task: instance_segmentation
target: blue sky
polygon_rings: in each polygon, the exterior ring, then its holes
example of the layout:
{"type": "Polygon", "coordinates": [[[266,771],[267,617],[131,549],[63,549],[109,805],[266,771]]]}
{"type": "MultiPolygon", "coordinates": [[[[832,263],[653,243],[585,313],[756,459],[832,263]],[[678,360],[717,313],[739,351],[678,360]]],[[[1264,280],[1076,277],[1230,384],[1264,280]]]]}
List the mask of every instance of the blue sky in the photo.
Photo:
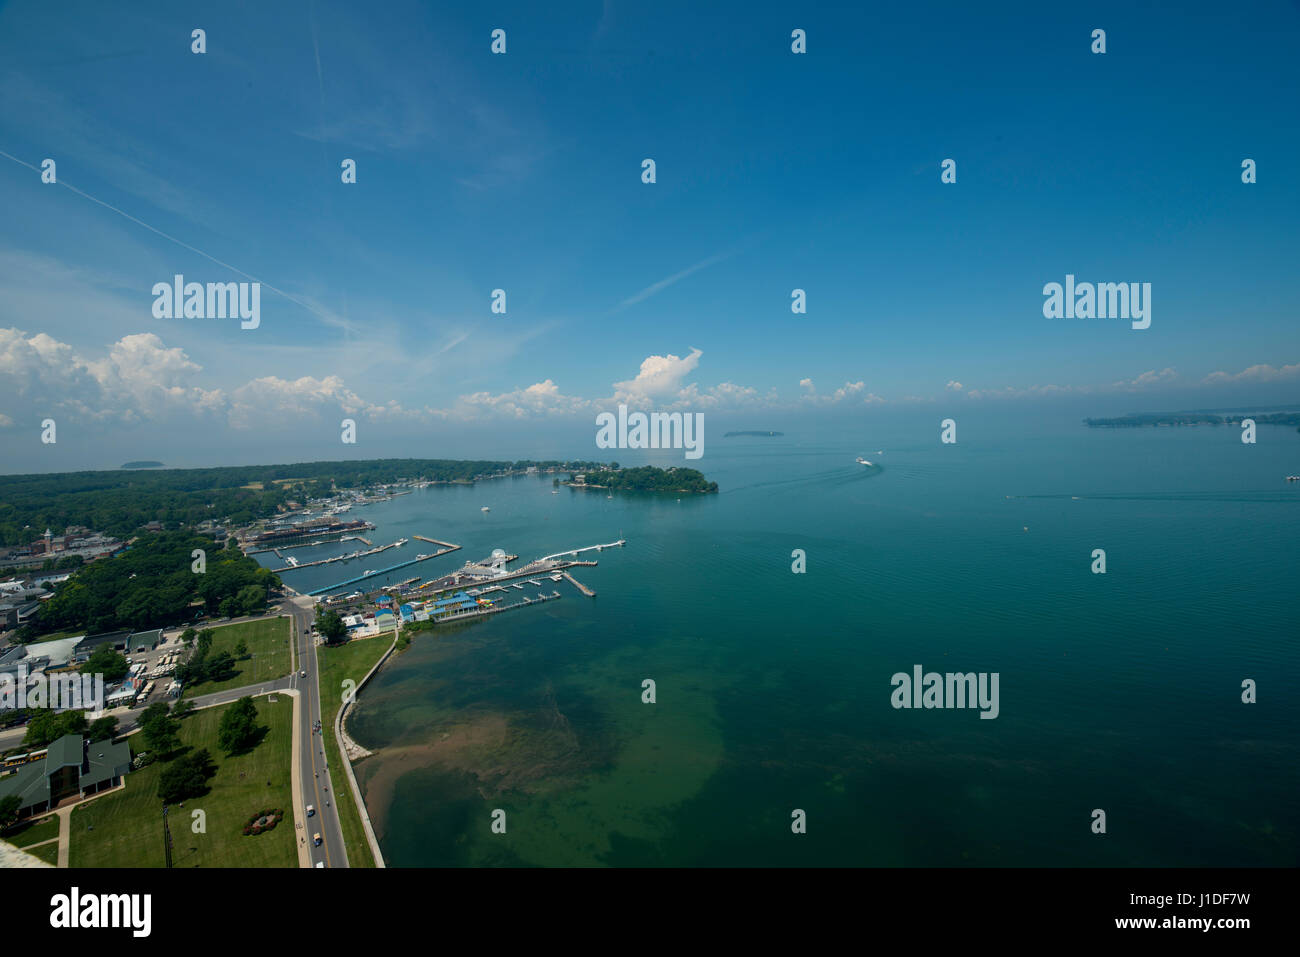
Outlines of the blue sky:
{"type": "Polygon", "coordinates": [[[542,429],[589,422],[621,397],[646,408],[680,408],[756,424],[819,415],[1071,398],[1097,412],[1296,401],[1300,375],[1297,274],[1300,5],[1265,2],[1226,16],[1220,4],[1134,9],[1134,5],[830,5],[781,3],[343,4],[81,4],[66,8],[19,1],[0,10],[0,190],[0,433],[7,472],[118,464],[119,450],[168,461],[245,461],[278,433],[319,436],[322,458],[338,452],[338,419],[355,416],[374,456],[398,453],[402,436],[493,425],[542,429]],[[259,329],[219,320],[153,318],[151,286],[178,273],[200,283],[256,278],[264,283],[259,329]],[[1152,323],[1044,319],[1042,286],[1069,273],[1083,281],[1152,283],[1152,323]],[[61,424],[59,456],[39,445],[39,421],[50,415],[61,424]],[[56,159],[59,185],[40,183],[43,158],[56,159]],[[492,289],[507,290],[507,315],[489,312],[492,289]],[[790,313],[793,288],[807,290],[808,314],[790,313]],[[808,54],[790,53],[792,29],[807,31],[808,54]],[[342,159],[357,160],[357,184],[340,183],[342,159]],[[507,30],[507,54],[488,51],[495,27],[507,30]],[[1258,183],[1241,183],[1241,160],[1257,160],[1258,183]],[[957,184],[939,182],[944,158],[957,160],[957,184]],[[190,53],[193,28],[207,31],[207,54],[190,53]],[[1090,53],[1092,29],[1106,30],[1107,53],[1090,53]],[[641,183],[641,160],[656,160],[657,183],[641,183]]]}

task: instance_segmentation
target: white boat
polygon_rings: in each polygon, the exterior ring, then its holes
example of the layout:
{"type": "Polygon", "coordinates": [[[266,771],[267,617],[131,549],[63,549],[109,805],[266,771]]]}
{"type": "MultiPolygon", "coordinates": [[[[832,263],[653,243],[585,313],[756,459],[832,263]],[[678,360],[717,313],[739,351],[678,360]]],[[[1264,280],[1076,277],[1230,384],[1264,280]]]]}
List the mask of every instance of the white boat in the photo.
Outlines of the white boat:
{"type": "Polygon", "coordinates": [[[872,463],[861,456],[860,456],[855,459],[857,464],[864,465],[862,466],[872,467],[872,463]]]}
{"type": "Polygon", "coordinates": [[[394,544],[399,547],[409,542],[409,540],[405,538],[401,538],[394,544]]]}
{"type": "Polygon", "coordinates": [[[420,554],[416,556],[416,560],[425,560],[431,556],[427,554],[420,554]]]}
{"type": "Polygon", "coordinates": [[[558,494],[558,490],[553,489],[552,491],[551,489],[551,494],[558,494]]]}
{"type": "Polygon", "coordinates": [[[486,506],[482,506],[484,507],[481,507],[481,511],[485,513],[490,511],[490,508],[486,506]]]}

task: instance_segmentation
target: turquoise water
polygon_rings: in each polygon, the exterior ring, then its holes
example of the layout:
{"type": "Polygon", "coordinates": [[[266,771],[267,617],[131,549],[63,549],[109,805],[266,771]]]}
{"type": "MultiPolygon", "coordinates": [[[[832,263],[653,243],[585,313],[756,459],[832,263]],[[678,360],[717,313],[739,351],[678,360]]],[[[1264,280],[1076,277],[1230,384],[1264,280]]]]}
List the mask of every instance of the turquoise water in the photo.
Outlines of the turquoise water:
{"type": "MultiPolygon", "coordinates": [[[[938,418],[860,432],[712,440],[698,464],[656,453],[655,464],[694,464],[722,486],[720,495],[684,498],[563,490],[552,496],[550,478],[521,478],[423,490],[355,513],[376,523],[375,543],[418,533],[463,544],[465,550],[419,566],[427,578],[502,547],[525,558],[624,537],[629,542],[574,575],[599,593],[593,601],[561,583],[564,599],[435,635],[422,634],[366,688],[349,728],[375,755],[356,767],[390,865],[1293,865],[1297,863],[1300,616],[1295,605],[1300,486],[1282,478],[1300,471],[1300,433],[1261,426],[1259,445],[1242,446],[1234,428],[1087,430],[1072,421],[1035,427],[966,414],[953,447],[938,443],[938,418]],[[890,677],[919,663],[926,670],[1000,673],[1000,716],[982,721],[975,709],[894,710],[890,677]],[[1106,549],[1107,574],[1091,574],[1093,548],[1106,549]],[[1241,703],[1241,682],[1258,682],[1258,704],[1241,703]],[[1092,809],[1106,810],[1107,834],[1091,833],[1092,809]],[[807,834],[791,833],[792,810],[807,812],[807,834]],[[656,681],[657,703],[641,703],[643,678],[656,681]],[[807,573],[792,574],[792,550],[806,550],[807,573]],[[491,833],[491,812],[506,811],[507,833],[491,833]]],[[[296,588],[321,587],[361,571],[358,563],[286,574],[296,588]]],[[[377,559],[434,548],[414,541],[377,559]]]]}

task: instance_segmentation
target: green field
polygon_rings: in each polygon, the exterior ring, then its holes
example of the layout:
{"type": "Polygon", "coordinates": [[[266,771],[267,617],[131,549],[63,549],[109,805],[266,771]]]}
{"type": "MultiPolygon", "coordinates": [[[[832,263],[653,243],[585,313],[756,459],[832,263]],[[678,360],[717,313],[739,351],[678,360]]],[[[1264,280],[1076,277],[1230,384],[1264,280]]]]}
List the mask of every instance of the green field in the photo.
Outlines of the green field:
{"type": "Polygon", "coordinates": [[[59,832],[58,821],[56,817],[51,816],[29,823],[25,822],[12,830],[4,833],[2,838],[7,842],[18,847],[24,847],[57,837],[59,832]]]}
{"type": "Polygon", "coordinates": [[[241,637],[246,642],[250,657],[235,662],[236,676],[225,681],[209,682],[185,688],[181,697],[186,698],[250,685],[283,677],[290,673],[290,619],[284,617],[220,626],[214,629],[214,636],[209,658],[224,651],[232,654],[241,637]]]}
{"type": "MultiPolygon", "coordinates": [[[[343,699],[342,681],[349,679],[358,684],[393,643],[385,633],[371,638],[354,640],[338,647],[321,646],[317,650],[325,746],[332,767],[337,767],[341,760],[334,731],[334,721],[343,699]]],[[[338,801],[340,824],[345,842],[350,867],[374,867],[374,860],[355,802],[350,798],[338,801]]],[[[336,777],[336,787],[342,787],[344,782],[336,777]]]]}
{"type": "Polygon", "coordinates": [[[58,852],[58,842],[44,844],[40,847],[26,849],[28,853],[53,866],[57,866],[58,852]]]}
{"type": "MultiPolygon", "coordinates": [[[[180,735],[183,745],[208,748],[218,767],[207,794],[170,809],[169,817],[174,867],[297,867],[291,784],[291,735],[292,699],[282,694],[275,705],[257,697],[259,723],[269,727],[269,732],[251,753],[229,758],[217,745],[218,722],[229,705],[199,710],[182,721],[180,735]],[[286,816],[273,831],[255,836],[244,836],[241,831],[251,814],[274,808],[284,809],[286,816]],[[206,833],[192,833],[193,811],[206,813],[206,833]]],[[[162,764],[155,764],[127,775],[126,788],[75,808],[70,819],[70,867],[161,867],[165,865],[160,801],[156,792],[162,764]]]]}

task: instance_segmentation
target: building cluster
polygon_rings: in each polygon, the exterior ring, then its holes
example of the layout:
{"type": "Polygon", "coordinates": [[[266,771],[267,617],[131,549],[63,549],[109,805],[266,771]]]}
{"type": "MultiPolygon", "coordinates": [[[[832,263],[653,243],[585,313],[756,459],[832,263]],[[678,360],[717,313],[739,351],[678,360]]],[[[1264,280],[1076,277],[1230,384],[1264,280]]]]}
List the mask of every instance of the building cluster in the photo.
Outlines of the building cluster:
{"type": "Polygon", "coordinates": [[[70,573],[61,573],[56,575],[49,575],[34,579],[22,580],[16,579],[0,582],[0,634],[28,623],[40,608],[42,602],[54,596],[51,587],[67,578],[70,573]]]}
{"type": "MultiPolygon", "coordinates": [[[[12,682],[38,680],[48,673],[55,674],[75,670],[89,659],[94,652],[106,646],[129,657],[155,649],[163,641],[160,628],[141,632],[120,631],[88,636],[70,637],[27,645],[15,645],[0,652],[0,675],[9,675],[12,682]]],[[[125,680],[106,685],[104,708],[131,707],[154,692],[158,679],[171,675],[179,662],[180,648],[174,652],[163,656],[151,670],[144,662],[132,662],[125,680]]],[[[165,689],[171,695],[179,694],[179,686],[172,680],[165,689]]]]}
{"type": "Polygon", "coordinates": [[[46,749],[6,761],[4,771],[0,776],[0,799],[15,794],[19,799],[19,818],[50,812],[67,799],[82,799],[121,784],[123,777],[130,771],[131,757],[128,743],[108,740],[92,742],[80,735],[69,734],[55,740],[46,749]]]}
{"type": "Polygon", "coordinates": [[[110,536],[102,535],[82,526],[69,526],[61,536],[56,536],[48,527],[41,538],[29,544],[0,550],[0,568],[17,568],[43,564],[48,560],[57,560],[74,556],[78,556],[87,561],[114,554],[125,546],[122,542],[110,536]]]}

